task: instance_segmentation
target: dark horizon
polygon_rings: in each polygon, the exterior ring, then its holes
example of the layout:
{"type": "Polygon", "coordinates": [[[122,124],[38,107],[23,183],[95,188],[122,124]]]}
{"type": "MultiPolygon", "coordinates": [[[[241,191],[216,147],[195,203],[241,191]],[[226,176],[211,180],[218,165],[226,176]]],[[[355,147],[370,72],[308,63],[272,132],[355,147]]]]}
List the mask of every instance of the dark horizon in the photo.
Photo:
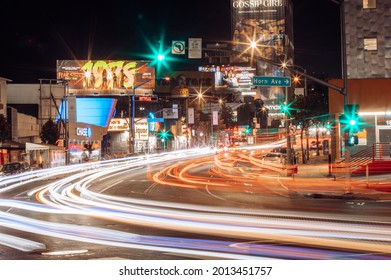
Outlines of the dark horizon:
{"type": "MultiPolygon", "coordinates": [[[[56,61],[64,59],[118,59],[135,60],[142,59],[149,60],[144,56],[151,53],[151,48],[157,48],[159,42],[163,41],[166,48],[170,46],[172,40],[186,40],[190,37],[202,37],[204,42],[231,41],[231,23],[230,0],[222,0],[210,5],[210,1],[201,0],[189,10],[184,9],[183,2],[174,0],[169,3],[156,3],[152,5],[143,1],[129,2],[115,0],[106,5],[101,1],[81,3],[69,0],[62,10],[51,5],[39,6],[31,2],[22,3],[8,2],[4,4],[3,12],[5,16],[0,19],[0,29],[3,35],[3,41],[0,64],[0,77],[9,79],[16,83],[37,83],[39,79],[56,79],[56,61]]],[[[340,49],[339,7],[329,0],[320,0],[316,2],[308,0],[293,0],[294,10],[294,25],[295,63],[307,69],[307,73],[327,73],[327,77],[341,77],[340,49]]],[[[170,67],[175,71],[175,64],[170,67]]],[[[198,62],[192,62],[195,66],[198,62]]]]}

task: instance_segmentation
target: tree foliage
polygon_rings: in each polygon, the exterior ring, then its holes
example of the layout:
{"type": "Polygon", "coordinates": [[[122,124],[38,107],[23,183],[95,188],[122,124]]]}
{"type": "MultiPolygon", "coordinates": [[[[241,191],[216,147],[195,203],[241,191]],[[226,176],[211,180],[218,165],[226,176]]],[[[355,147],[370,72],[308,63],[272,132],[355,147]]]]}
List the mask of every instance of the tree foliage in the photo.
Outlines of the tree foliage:
{"type": "MultiPolygon", "coordinates": [[[[309,135],[309,128],[314,125],[317,126],[324,118],[328,119],[328,98],[326,94],[315,92],[311,92],[304,96],[298,96],[295,100],[293,106],[292,115],[294,119],[293,123],[301,126],[301,147],[304,163],[308,158],[308,154],[309,148],[307,140],[306,155],[304,154],[303,136],[305,130],[308,141],[309,135]]],[[[318,137],[318,130],[316,130],[316,137],[318,137]]],[[[317,149],[317,153],[319,153],[319,149],[317,149]]]]}
{"type": "Polygon", "coordinates": [[[3,114],[1,114],[0,117],[0,142],[2,142],[6,140],[9,136],[10,130],[9,124],[8,124],[7,120],[3,114]]]}
{"type": "Polygon", "coordinates": [[[292,113],[296,124],[300,124],[304,130],[309,128],[312,124],[318,122],[319,119],[328,114],[328,100],[326,95],[320,93],[314,92],[304,96],[300,96],[296,97],[293,107],[295,108],[292,113]]]}
{"type": "Polygon", "coordinates": [[[221,113],[220,117],[222,121],[224,126],[223,129],[226,129],[235,126],[237,123],[236,118],[235,120],[234,114],[231,107],[227,106],[224,103],[221,108],[221,113]]]}
{"type": "Polygon", "coordinates": [[[60,137],[60,132],[58,127],[56,123],[51,119],[49,119],[42,127],[42,129],[40,135],[40,136],[42,143],[48,144],[55,145],[60,137]]]}

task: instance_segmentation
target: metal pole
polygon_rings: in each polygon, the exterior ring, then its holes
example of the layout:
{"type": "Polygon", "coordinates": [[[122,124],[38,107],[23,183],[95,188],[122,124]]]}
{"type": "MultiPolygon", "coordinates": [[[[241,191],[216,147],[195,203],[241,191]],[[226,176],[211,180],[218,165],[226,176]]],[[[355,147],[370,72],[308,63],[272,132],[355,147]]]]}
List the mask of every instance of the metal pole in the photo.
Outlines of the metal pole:
{"type": "Polygon", "coordinates": [[[64,107],[64,116],[65,120],[64,124],[65,134],[64,144],[66,153],[65,156],[65,164],[68,165],[70,164],[70,154],[69,135],[69,128],[68,109],[69,108],[68,101],[68,82],[64,83],[64,94],[65,98],[64,107]]]}
{"type": "MultiPolygon", "coordinates": [[[[307,76],[304,76],[304,96],[307,96],[308,92],[307,94],[307,76]]],[[[304,73],[307,74],[306,68],[305,70],[304,68],[304,73]]]]}
{"type": "Polygon", "coordinates": [[[135,89],[133,87],[132,91],[132,95],[131,97],[129,90],[128,93],[128,115],[129,120],[128,122],[129,132],[128,145],[129,143],[128,149],[128,153],[130,154],[134,153],[134,147],[133,143],[134,139],[134,94],[135,89]]]}
{"type": "MultiPolygon", "coordinates": [[[[348,103],[348,81],[347,64],[346,45],[346,41],[345,18],[345,9],[344,0],[340,0],[340,13],[341,35],[341,56],[342,64],[343,80],[344,84],[343,88],[344,104],[344,108],[348,103]]],[[[346,171],[346,188],[345,193],[350,194],[351,192],[351,184],[350,179],[351,181],[350,164],[350,147],[345,144],[345,163],[347,167],[346,171]]],[[[349,136],[349,132],[344,133],[345,143],[349,136]]]]}
{"type": "Polygon", "coordinates": [[[213,136],[213,132],[214,134],[213,129],[213,115],[212,106],[212,102],[208,103],[210,104],[210,108],[211,122],[211,136],[210,140],[211,138],[210,144],[211,142],[211,146],[213,146],[213,139],[214,141],[213,136]]]}
{"type": "MultiPolygon", "coordinates": [[[[287,151],[287,163],[286,161],[287,169],[287,176],[292,176],[292,164],[291,147],[291,143],[289,127],[289,115],[287,110],[285,113],[285,123],[286,131],[287,151]]],[[[287,105],[289,100],[288,97],[288,89],[289,88],[285,87],[285,104],[287,105]]],[[[285,67],[283,71],[284,77],[285,75],[285,67]]]]}
{"type": "Polygon", "coordinates": [[[136,152],[135,151],[135,120],[134,122],[135,116],[135,88],[133,85],[132,96],[132,111],[131,128],[132,133],[131,135],[132,143],[131,141],[132,146],[131,144],[132,153],[136,152]]]}

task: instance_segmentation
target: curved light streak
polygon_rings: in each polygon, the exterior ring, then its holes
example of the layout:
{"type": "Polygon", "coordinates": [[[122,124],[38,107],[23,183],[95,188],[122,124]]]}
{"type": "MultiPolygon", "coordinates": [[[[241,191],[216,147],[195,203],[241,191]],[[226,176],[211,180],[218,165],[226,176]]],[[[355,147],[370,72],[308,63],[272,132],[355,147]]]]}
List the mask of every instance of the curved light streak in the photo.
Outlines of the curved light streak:
{"type": "Polygon", "coordinates": [[[225,243],[220,241],[179,239],[182,242],[171,242],[169,246],[163,245],[162,237],[144,236],[99,228],[47,222],[0,211],[0,225],[37,234],[99,244],[147,250],[156,250],[201,256],[217,256],[229,258],[296,258],[301,259],[362,258],[362,253],[380,254],[378,258],[391,258],[391,248],[390,223],[375,223],[362,219],[355,219],[345,216],[338,217],[318,214],[315,218],[310,214],[278,212],[262,210],[249,210],[177,203],[113,196],[95,191],[95,186],[99,185],[119,174],[125,175],[139,169],[141,165],[154,165],[175,160],[181,161],[155,171],[149,175],[159,186],[164,186],[206,189],[211,193],[229,191],[233,193],[248,189],[261,194],[279,194],[304,187],[296,185],[288,180],[284,180],[282,185],[280,175],[270,176],[270,169],[263,175],[263,166],[252,163],[251,156],[235,151],[226,155],[217,155],[215,159],[199,158],[201,155],[210,156],[211,151],[206,149],[199,151],[185,151],[95,163],[83,166],[83,171],[76,173],[77,167],[49,170],[45,173],[34,172],[0,181],[0,194],[28,184],[35,183],[44,174],[45,178],[51,178],[51,182],[35,188],[27,194],[35,195],[39,203],[31,203],[13,200],[0,199],[0,206],[42,213],[56,214],[85,215],[96,218],[143,226],[195,233],[218,237],[250,240],[250,243],[225,243]],[[258,240],[293,244],[290,246],[278,246],[257,244],[258,240]],[[204,176],[194,175],[194,170],[201,170],[205,168],[204,176]],[[242,174],[244,169],[237,164],[246,166],[246,174],[242,174]],[[141,242],[146,238],[150,238],[150,243],[141,242]],[[341,251],[337,255],[334,250],[341,251]],[[189,160],[183,162],[184,157],[189,160]]]}

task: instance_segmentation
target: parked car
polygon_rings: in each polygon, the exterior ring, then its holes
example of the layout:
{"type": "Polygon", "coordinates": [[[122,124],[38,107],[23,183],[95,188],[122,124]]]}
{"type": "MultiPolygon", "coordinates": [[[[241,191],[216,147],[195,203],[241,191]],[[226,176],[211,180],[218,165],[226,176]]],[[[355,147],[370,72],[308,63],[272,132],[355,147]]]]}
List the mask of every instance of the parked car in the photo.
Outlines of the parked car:
{"type": "MultiPolygon", "coordinates": [[[[284,147],[276,147],[271,150],[271,152],[277,153],[281,153],[285,155],[287,154],[287,147],[283,146],[284,147]]],[[[292,146],[291,148],[291,153],[294,154],[295,154],[295,150],[292,146]]]]}
{"type": "MultiPolygon", "coordinates": [[[[309,146],[310,150],[316,150],[317,148],[317,144],[316,144],[317,142],[315,141],[311,141],[310,145],[309,146]]],[[[320,149],[324,148],[323,147],[323,146],[321,141],[318,141],[318,147],[320,149]]]]}
{"type": "Polygon", "coordinates": [[[30,170],[30,167],[28,163],[26,162],[16,162],[12,163],[8,163],[3,165],[0,171],[0,175],[5,176],[21,173],[26,171],[30,170]]]}
{"type": "Polygon", "coordinates": [[[276,152],[270,152],[263,156],[262,160],[262,164],[280,164],[284,165],[286,161],[286,158],[284,154],[276,152]]]}

